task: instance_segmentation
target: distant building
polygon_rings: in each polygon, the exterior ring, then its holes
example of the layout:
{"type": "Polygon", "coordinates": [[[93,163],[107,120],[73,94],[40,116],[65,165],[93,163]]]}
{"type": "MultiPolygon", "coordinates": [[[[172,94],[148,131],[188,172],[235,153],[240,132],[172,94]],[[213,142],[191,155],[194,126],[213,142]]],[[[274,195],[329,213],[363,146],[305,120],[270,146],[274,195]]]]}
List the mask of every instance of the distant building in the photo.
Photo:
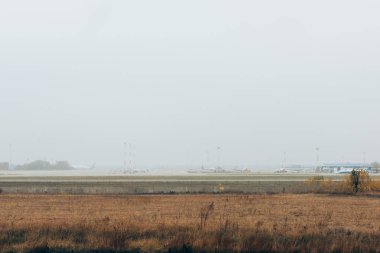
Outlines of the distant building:
{"type": "Polygon", "coordinates": [[[322,172],[331,173],[346,174],[351,172],[352,170],[357,169],[363,169],[370,172],[371,170],[372,172],[372,167],[370,164],[356,163],[327,163],[322,166],[321,169],[322,172]]]}
{"type": "Polygon", "coordinates": [[[9,170],[9,163],[7,162],[2,162],[4,163],[0,163],[0,170],[9,170]]]}

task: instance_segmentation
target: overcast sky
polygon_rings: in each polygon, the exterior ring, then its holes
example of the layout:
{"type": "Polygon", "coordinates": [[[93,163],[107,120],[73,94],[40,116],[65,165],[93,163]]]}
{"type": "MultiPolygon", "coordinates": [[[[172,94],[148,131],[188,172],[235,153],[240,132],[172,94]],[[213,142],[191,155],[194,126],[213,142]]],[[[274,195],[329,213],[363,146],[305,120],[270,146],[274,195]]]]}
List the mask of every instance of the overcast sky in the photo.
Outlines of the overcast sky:
{"type": "Polygon", "coordinates": [[[289,163],[315,163],[315,148],[320,146],[322,162],[361,162],[365,151],[367,161],[380,160],[380,1],[220,1],[79,1],[21,1],[13,0],[0,2],[0,161],[9,161],[11,144],[13,163],[22,163],[33,159],[68,160],[74,164],[104,164],[121,165],[123,161],[123,142],[132,142],[135,164],[165,165],[170,164],[203,164],[208,150],[211,164],[216,158],[216,147],[221,146],[223,164],[280,164],[286,151],[289,163]]]}

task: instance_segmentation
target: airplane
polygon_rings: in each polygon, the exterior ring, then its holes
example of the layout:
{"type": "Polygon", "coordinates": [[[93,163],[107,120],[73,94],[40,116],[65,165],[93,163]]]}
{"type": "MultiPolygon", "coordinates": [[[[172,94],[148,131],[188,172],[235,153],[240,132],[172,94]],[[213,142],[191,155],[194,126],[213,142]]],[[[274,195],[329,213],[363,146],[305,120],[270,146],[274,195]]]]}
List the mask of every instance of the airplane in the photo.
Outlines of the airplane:
{"type": "Polygon", "coordinates": [[[248,168],[238,169],[240,168],[228,169],[223,169],[222,167],[218,166],[219,167],[214,167],[206,168],[202,166],[200,169],[191,169],[186,172],[191,173],[249,173],[251,172],[248,168]]]}
{"type": "Polygon", "coordinates": [[[124,170],[123,173],[126,174],[133,174],[144,173],[148,173],[150,172],[149,169],[133,169],[132,171],[128,170],[124,170]]]}

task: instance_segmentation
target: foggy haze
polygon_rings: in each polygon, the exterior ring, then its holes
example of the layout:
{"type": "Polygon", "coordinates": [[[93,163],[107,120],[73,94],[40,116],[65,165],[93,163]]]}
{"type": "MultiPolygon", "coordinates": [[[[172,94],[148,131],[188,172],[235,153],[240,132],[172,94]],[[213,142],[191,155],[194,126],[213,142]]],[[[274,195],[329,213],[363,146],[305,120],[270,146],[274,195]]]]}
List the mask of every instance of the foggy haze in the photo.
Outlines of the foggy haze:
{"type": "Polygon", "coordinates": [[[221,146],[221,164],[281,164],[285,151],[289,163],[315,164],[315,148],[320,147],[321,162],[361,162],[365,151],[367,162],[380,159],[379,149],[380,133],[380,2],[376,1],[102,1],[77,1],[1,1],[0,7],[0,161],[18,163],[39,159],[52,161],[67,160],[75,164],[121,165],[123,161],[123,142],[132,143],[135,164],[145,165],[197,165],[206,163],[206,152],[209,152],[209,163],[216,163],[216,147],[221,146]]]}

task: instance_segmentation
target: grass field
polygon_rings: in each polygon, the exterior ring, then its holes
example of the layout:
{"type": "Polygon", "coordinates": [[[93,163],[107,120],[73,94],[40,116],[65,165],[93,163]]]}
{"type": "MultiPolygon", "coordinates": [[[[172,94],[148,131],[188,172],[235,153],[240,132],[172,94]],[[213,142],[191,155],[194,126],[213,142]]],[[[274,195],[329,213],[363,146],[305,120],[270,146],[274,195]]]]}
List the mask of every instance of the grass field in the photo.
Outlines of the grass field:
{"type": "Polygon", "coordinates": [[[31,195],[7,194],[0,196],[0,252],[73,252],[102,252],[106,250],[113,252],[139,251],[146,252],[166,251],[175,252],[352,252],[380,252],[380,198],[363,196],[296,194],[260,195],[156,195],[144,196],[56,195],[31,195]]]}

